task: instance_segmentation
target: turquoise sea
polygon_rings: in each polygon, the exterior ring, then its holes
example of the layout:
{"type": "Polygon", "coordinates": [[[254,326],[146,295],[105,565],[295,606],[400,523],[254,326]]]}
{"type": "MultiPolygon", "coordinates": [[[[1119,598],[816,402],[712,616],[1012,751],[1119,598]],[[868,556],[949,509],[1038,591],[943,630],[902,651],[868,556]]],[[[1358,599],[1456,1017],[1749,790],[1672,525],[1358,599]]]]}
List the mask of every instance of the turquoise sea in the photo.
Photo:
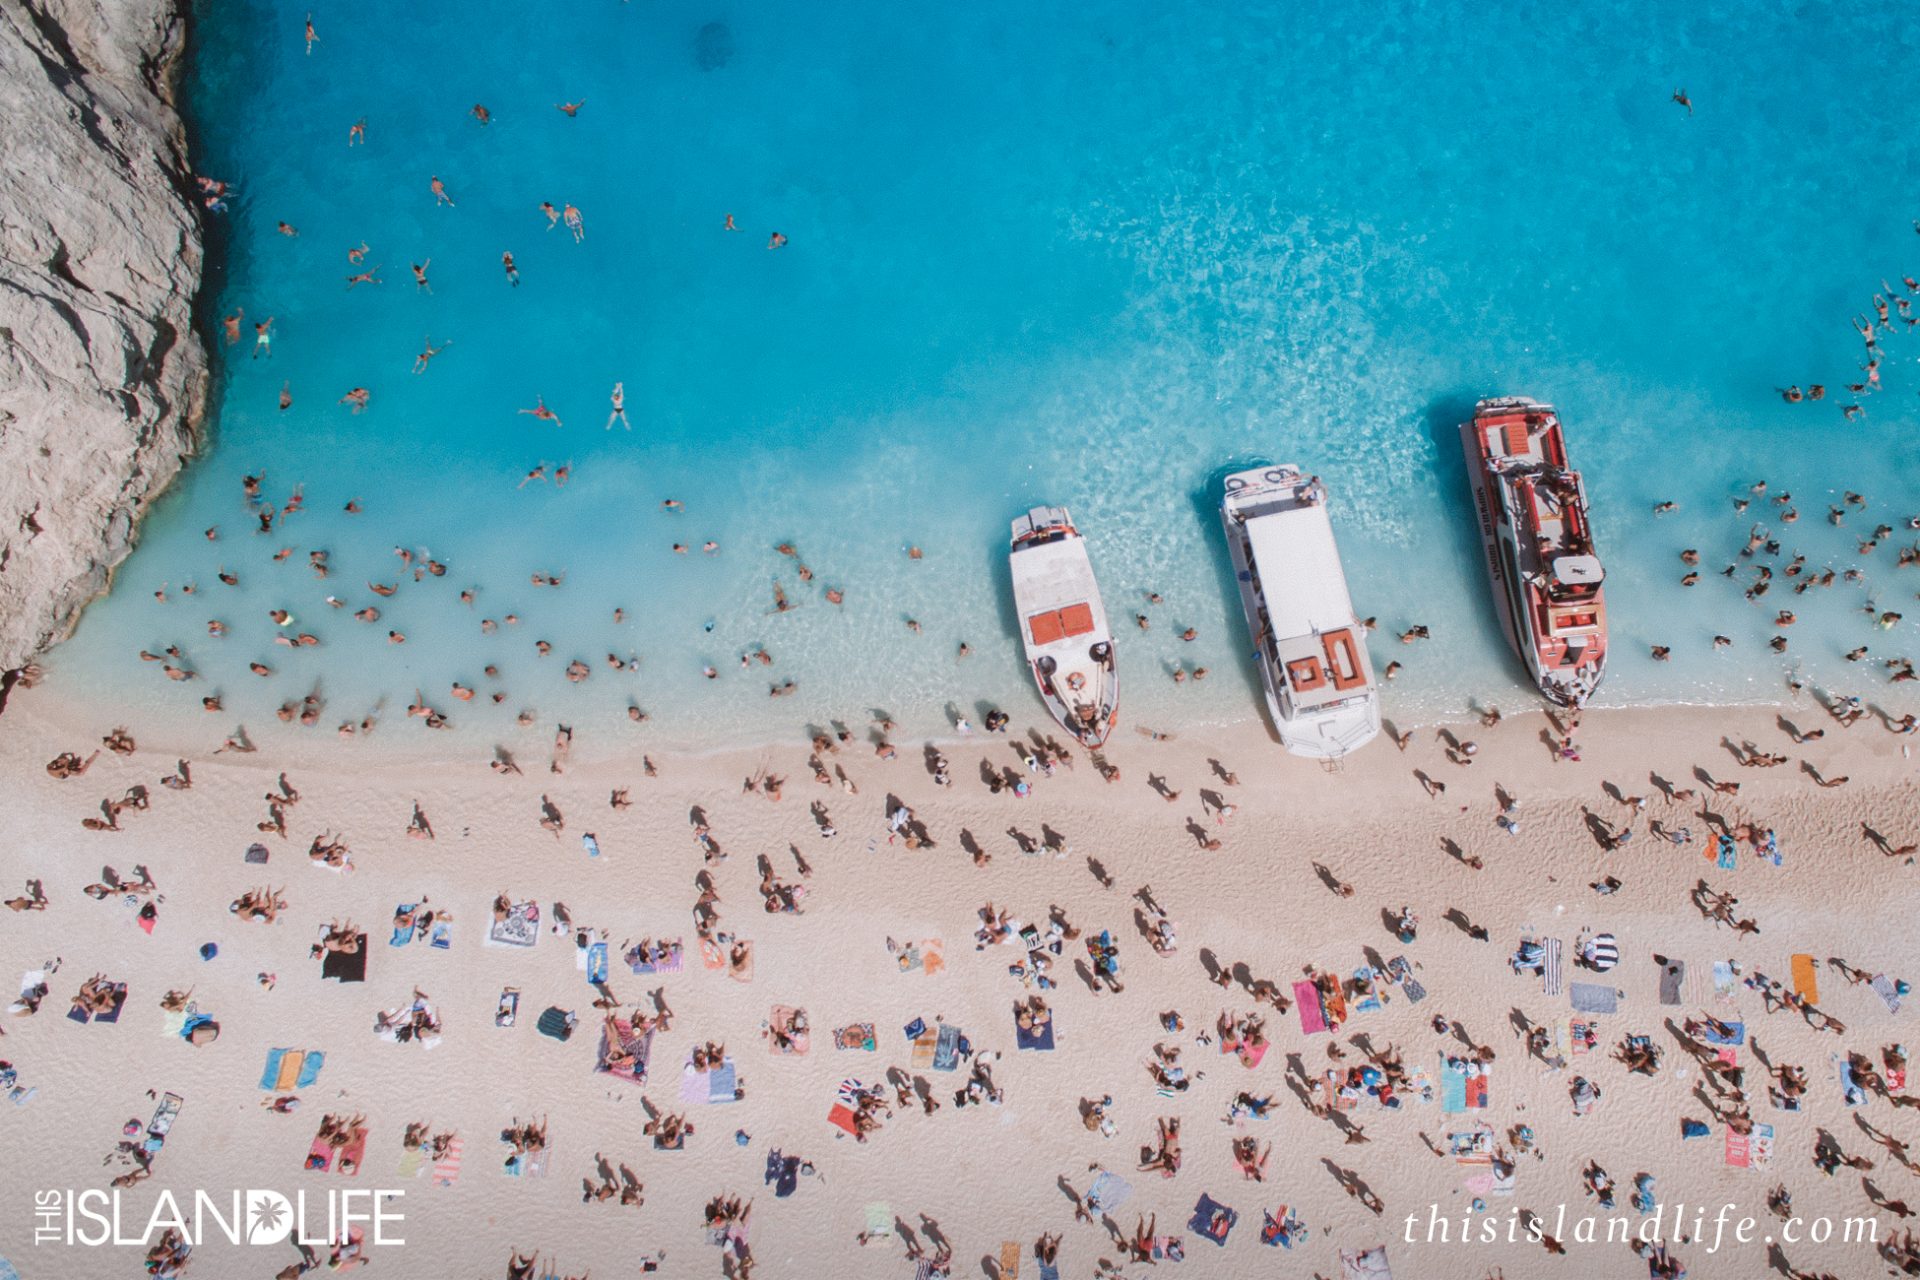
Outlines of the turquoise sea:
{"type": "Polygon", "coordinates": [[[235,0],[199,5],[189,100],[198,170],[237,186],[212,235],[206,309],[218,369],[211,446],[147,523],[142,545],[52,664],[55,688],[138,725],[175,715],[205,735],[244,721],[262,742],[296,735],[271,709],[314,690],[327,701],[319,731],[382,706],[385,738],[424,739],[402,712],[417,688],[455,721],[448,748],[577,725],[584,751],[773,740],[807,721],[888,711],[914,732],[989,697],[1030,719],[1003,561],[1009,520],[1037,501],[1069,504],[1087,532],[1121,639],[1125,722],[1170,729],[1261,714],[1213,510],[1221,475],[1260,460],[1298,461],[1327,479],[1356,605],[1381,620],[1375,659],[1406,665],[1386,696],[1389,720],[1432,719],[1478,695],[1516,709],[1535,702],[1495,627],[1453,428],[1478,395],[1528,393],[1558,405],[1595,502],[1616,646],[1601,704],[1775,699],[1791,660],[1819,681],[1902,705],[1872,657],[1914,652],[1919,572],[1893,568],[1920,502],[1913,353],[1899,316],[1861,419],[1842,418],[1865,351],[1849,320],[1920,264],[1911,197],[1920,145],[1896,78],[1920,53],[1920,31],[1898,6],[1732,3],[1056,4],[901,5],[579,0],[564,5],[315,3],[310,54],[297,9],[235,0]],[[1732,583],[1715,576],[1775,506],[1733,507],[1756,479],[1795,496],[1779,559],[1865,569],[1864,582],[1747,602],[1750,561],[1732,583]],[[263,472],[265,497],[304,508],[259,535],[241,480],[263,472]],[[135,655],[171,644],[202,678],[178,685],[135,655]],[[445,577],[405,578],[396,545],[444,562],[445,577]],[[1786,656],[1766,650],[1776,607],[1799,611],[1786,656]],[[549,226],[541,202],[580,209],[585,238],[549,226]],[[613,383],[624,382],[631,429],[604,429],[613,383]],[[319,646],[274,646],[277,607],[319,646]],[[1779,387],[1825,383],[1824,403],[1785,404],[1779,387]],[[1834,528],[1825,512],[1849,488],[1869,500],[1834,528]],[[1702,550],[1703,583],[1681,588],[1681,548],[1702,550]],[[272,357],[250,358],[253,322],[272,316],[272,357]],[[242,343],[223,345],[218,318],[242,309],[242,343]],[[1435,638],[1403,649],[1389,633],[1418,622],[1435,638]],[[1175,686],[1173,663],[1209,666],[1211,679],[1175,686]],[[1908,615],[1890,632],[1872,626],[1867,604],[1908,615]],[[1883,520],[1899,532],[1870,554],[1857,546],[1883,520]],[[1161,591],[1148,634],[1123,621],[1161,591]],[[740,654],[764,645],[775,662],[741,671],[740,654]],[[371,393],[364,415],[336,401],[356,386],[371,393]],[[202,718],[198,699],[217,689],[227,714],[202,718]],[[539,463],[571,479],[518,484],[539,463]],[[543,397],[561,424],[520,414],[543,397]],[[798,609],[772,612],[776,580],[798,609]]]}

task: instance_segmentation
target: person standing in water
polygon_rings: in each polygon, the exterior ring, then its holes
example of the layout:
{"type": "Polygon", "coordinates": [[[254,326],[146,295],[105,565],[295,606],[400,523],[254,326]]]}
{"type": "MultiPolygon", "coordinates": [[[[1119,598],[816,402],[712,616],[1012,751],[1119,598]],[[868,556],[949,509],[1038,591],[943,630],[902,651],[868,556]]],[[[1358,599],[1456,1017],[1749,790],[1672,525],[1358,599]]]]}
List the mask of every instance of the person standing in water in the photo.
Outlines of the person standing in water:
{"type": "Polygon", "coordinates": [[[616,382],[611,394],[611,412],[604,429],[610,430],[616,420],[625,428],[631,430],[624,408],[624,382],[616,382]]]}

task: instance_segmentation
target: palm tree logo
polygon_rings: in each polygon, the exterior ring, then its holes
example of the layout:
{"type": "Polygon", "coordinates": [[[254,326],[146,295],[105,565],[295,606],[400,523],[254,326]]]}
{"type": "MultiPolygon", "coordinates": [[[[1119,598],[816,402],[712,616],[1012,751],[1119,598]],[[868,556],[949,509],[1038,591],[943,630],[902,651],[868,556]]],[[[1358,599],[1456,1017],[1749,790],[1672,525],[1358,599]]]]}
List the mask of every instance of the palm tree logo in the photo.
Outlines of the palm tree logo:
{"type": "Polygon", "coordinates": [[[292,1229],[292,1207],[285,1197],[276,1192],[268,1190],[255,1190],[248,1193],[248,1218],[247,1239],[250,1244],[271,1244],[285,1239],[292,1229]]]}

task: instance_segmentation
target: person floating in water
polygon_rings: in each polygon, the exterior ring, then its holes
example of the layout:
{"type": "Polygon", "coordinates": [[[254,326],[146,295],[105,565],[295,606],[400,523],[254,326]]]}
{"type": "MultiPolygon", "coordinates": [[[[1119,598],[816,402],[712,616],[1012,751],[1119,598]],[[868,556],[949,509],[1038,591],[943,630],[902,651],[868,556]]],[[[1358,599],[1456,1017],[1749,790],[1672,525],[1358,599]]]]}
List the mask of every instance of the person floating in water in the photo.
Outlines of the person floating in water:
{"type": "Polygon", "coordinates": [[[448,194],[442,180],[436,175],[432,175],[430,181],[430,189],[435,196],[437,204],[441,204],[450,207],[454,207],[455,203],[448,194]]]}
{"type": "Polygon", "coordinates": [[[787,237],[781,233],[776,231],[771,233],[768,245],[769,250],[776,249],[787,245],[787,237]]]}
{"type": "Polygon", "coordinates": [[[544,405],[544,398],[536,396],[536,407],[531,409],[519,409],[518,414],[532,416],[544,421],[550,421],[557,427],[563,425],[562,421],[554,412],[544,405]]]}
{"type": "Polygon", "coordinates": [[[517,287],[519,280],[519,274],[511,252],[505,250],[502,255],[502,263],[507,278],[511,286],[517,287]]]}
{"type": "Polygon", "coordinates": [[[1671,101],[1686,108],[1689,116],[1693,115],[1693,105],[1684,88],[1675,90],[1671,97],[1671,101]]]}
{"type": "Polygon", "coordinates": [[[624,382],[616,382],[611,394],[611,404],[612,410],[606,424],[606,429],[610,430],[616,420],[625,428],[631,430],[624,408],[624,382]]]}
{"type": "Polygon", "coordinates": [[[578,112],[584,104],[585,98],[572,102],[555,104],[557,110],[571,118],[576,117],[578,112]]]}
{"type": "Polygon", "coordinates": [[[305,53],[310,56],[314,45],[319,39],[316,32],[311,13],[306,16],[304,27],[305,53]]]}

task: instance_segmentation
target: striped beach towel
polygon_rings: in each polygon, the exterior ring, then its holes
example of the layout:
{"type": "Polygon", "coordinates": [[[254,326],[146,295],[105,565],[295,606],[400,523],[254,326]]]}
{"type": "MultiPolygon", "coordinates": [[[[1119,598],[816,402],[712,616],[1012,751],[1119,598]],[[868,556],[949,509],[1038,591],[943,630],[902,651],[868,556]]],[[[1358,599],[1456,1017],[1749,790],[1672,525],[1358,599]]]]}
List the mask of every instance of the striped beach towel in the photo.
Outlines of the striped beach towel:
{"type": "Polygon", "coordinates": [[[1543,970],[1544,994],[1549,997],[1556,997],[1562,989],[1563,977],[1563,961],[1561,940],[1557,938],[1548,938],[1545,943],[1545,958],[1543,970]]]}
{"type": "Polygon", "coordinates": [[[1606,972],[1617,966],[1620,954],[1616,938],[1609,933],[1599,933],[1590,938],[1583,947],[1583,958],[1595,971],[1606,972]]]}
{"type": "Polygon", "coordinates": [[[433,1186],[450,1187],[459,1180],[463,1147],[463,1141],[456,1137],[449,1142],[446,1153],[432,1165],[431,1182],[433,1186]]]}

